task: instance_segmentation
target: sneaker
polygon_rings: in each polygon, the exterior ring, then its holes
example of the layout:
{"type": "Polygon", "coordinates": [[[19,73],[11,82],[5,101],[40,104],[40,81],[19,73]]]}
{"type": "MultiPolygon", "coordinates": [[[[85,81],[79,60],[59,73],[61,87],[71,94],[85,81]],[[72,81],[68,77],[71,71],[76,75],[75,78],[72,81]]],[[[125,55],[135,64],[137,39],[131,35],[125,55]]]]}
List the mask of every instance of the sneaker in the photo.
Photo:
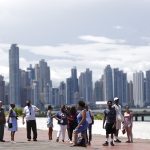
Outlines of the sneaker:
{"type": "Polygon", "coordinates": [[[11,143],[15,144],[16,142],[15,141],[11,141],[11,143]]]}
{"type": "Polygon", "coordinates": [[[111,146],[114,146],[114,143],[112,142],[110,142],[111,146]]]}
{"type": "Polygon", "coordinates": [[[104,146],[108,146],[108,142],[107,141],[102,145],[104,146]]]}
{"type": "Polygon", "coordinates": [[[127,143],[132,143],[129,141],[129,140],[125,142],[127,143]]]}
{"type": "Polygon", "coordinates": [[[68,143],[73,144],[73,142],[71,141],[68,143]]]}
{"type": "Polygon", "coordinates": [[[31,139],[26,140],[29,141],[31,141],[31,139]]]}
{"type": "Polygon", "coordinates": [[[58,139],[57,137],[56,142],[59,142],[59,138],[58,139]]]}
{"type": "Polygon", "coordinates": [[[64,142],[64,140],[61,141],[64,142]]]}
{"type": "Polygon", "coordinates": [[[118,139],[114,140],[114,142],[120,143],[122,142],[118,139]]]}
{"type": "Polygon", "coordinates": [[[5,140],[0,140],[0,142],[5,142],[5,140]]]}
{"type": "Polygon", "coordinates": [[[37,139],[33,139],[33,141],[37,141],[37,139]]]}

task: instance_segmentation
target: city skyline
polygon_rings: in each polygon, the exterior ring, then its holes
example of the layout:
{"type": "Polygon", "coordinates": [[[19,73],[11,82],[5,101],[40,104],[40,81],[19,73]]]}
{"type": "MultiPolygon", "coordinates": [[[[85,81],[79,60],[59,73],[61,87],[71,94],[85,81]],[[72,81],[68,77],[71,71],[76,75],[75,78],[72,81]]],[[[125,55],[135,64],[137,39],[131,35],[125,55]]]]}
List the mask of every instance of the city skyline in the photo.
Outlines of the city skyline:
{"type": "Polygon", "coordinates": [[[0,72],[4,77],[7,82],[9,78],[9,69],[8,52],[10,44],[17,43],[20,48],[20,68],[25,69],[31,64],[36,64],[40,59],[45,59],[48,64],[51,68],[51,79],[55,81],[54,85],[58,86],[60,81],[64,80],[70,73],[70,69],[75,65],[78,69],[78,73],[83,72],[85,68],[90,68],[93,73],[93,81],[100,79],[104,68],[108,63],[114,68],[119,68],[128,74],[128,80],[133,79],[133,73],[140,70],[145,71],[150,69],[150,63],[149,59],[150,53],[150,34],[149,30],[150,22],[148,18],[150,11],[150,1],[146,0],[121,0],[81,0],[45,0],[43,3],[43,0],[0,0],[0,55],[3,56],[0,60],[0,72]]]}
{"type": "Polygon", "coordinates": [[[139,107],[141,108],[149,105],[150,103],[149,95],[150,85],[149,78],[150,80],[150,73],[149,75],[150,70],[147,70],[145,76],[143,72],[141,71],[133,73],[133,81],[127,81],[127,74],[119,68],[112,68],[110,64],[106,65],[104,69],[100,79],[93,81],[93,71],[89,68],[85,68],[85,71],[80,73],[79,77],[77,76],[78,72],[77,67],[72,67],[70,70],[70,75],[66,77],[63,81],[61,81],[57,87],[53,86],[53,81],[51,78],[51,69],[47,62],[43,59],[39,60],[38,64],[30,64],[29,67],[24,70],[20,68],[19,56],[20,48],[15,44],[11,44],[9,51],[9,68],[10,80],[9,84],[5,84],[4,78],[0,74],[0,97],[4,100],[5,104],[14,103],[19,107],[23,107],[27,99],[31,100],[33,104],[38,106],[42,109],[46,108],[47,104],[52,104],[53,106],[58,107],[63,104],[71,105],[76,104],[81,98],[88,104],[96,108],[95,102],[100,101],[113,100],[114,97],[119,97],[121,106],[129,105],[133,107],[139,107]]]}

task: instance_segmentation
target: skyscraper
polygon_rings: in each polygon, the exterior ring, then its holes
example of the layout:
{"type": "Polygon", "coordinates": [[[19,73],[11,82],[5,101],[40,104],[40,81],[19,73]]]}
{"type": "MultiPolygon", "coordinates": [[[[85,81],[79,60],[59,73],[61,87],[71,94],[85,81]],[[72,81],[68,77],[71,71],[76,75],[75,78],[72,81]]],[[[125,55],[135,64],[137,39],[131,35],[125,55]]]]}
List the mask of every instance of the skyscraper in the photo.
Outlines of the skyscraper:
{"type": "Polygon", "coordinates": [[[118,97],[120,99],[120,103],[125,106],[125,104],[126,106],[128,102],[127,101],[127,77],[126,73],[123,73],[125,72],[119,70],[119,68],[115,68],[114,70],[113,68],[113,97],[118,97]]]}
{"type": "Polygon", "coordinates": [[[128,105],[130,106],[134,106],[133,93],[133,82],[131,80],[128,84],[127,89],[128,92],[127,93],[128,105]]]}
{"type": "Polygon", "coordinates": [[[143,107],[144,105],[144,75],[142,71],[138,72],[137,72],[133,74],[133,91],[134,105],[137,107],[143,107]]]}
{"type": "Polygon", "coordinates": [[[150,105],[150,70],[148,71],[146,71],[146,105],[150,105]]]}
{"type": "Polygon", "coordinates": [[[0,76],[0,100],[4,102],[5,105],[5,83],[4,78],[1,74],[0,76]]]}
{"type": "Polygon", "coordinates": [[[67,87],[67,103],[70,104],[76,104],[79,99],[79,89],[78,84],[77,71],[76,67],[75,67],[71,69],[71,76],[69,79],[68,77],[66,81],[67,83],[66,82],[67,87]]]}
{"type": "Polygon", "coordinates": [[[66,84],[63,82],[61,82],[59,88],[59,97],[60,105],[62,105],[66,104],[66,84]]]}
{"type": "Polygon", "coordinates": [[[97,101],[104,101],[104,96],[103,83],[103,75],[102,78],[98,81],[95,82],[94,93],[94,100],[97,101]]]}
{"type": "Polygon", "coordinates": [[[113,87],[112,74],[112,70],[110,65],[107,65],[104,70],[104,100],[113,100],[113,87]]]}
{"type": "Polygon", "coordinates": [[[21,106],[20,91],[20,87],[19,72],[19,48],[16,44],[12,44],[10,49],[9,52],[9,80],[10,92],[9,101],[10,103],[14,103],[18,106],[20,107],[21,106]]]}
{"type": "Polygon", "coordinates": [[[93,100],[93,86],[92,75],[92,71],[91,71],[88,69],[86,69],[86,71],[80,74],[79,81],[79,89],[80,97],[82,97],[87,103],[91,103],[95,102],[93,100]]]}

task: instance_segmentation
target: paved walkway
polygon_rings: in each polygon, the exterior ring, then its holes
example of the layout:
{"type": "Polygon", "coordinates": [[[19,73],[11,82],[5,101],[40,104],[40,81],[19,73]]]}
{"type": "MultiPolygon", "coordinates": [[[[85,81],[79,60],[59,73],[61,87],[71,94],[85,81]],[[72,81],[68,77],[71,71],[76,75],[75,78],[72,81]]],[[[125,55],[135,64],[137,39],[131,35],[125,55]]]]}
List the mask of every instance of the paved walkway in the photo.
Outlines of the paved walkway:
{"type": "Polygon", "coordinates": [[[149,150],[150,148],[150,140],[146,140],[136,139],[135,138],[134,143],[125,143],[126,139],[122,138],[122,143],[116,144],[116,142],[114,147],[110,146],[106,147],[102,146],[103,142],[105,141],[105,137],[100,135],[93,135],[93,140],[91,146],[86,147],[88,148],[78,147],[70,147],[71,145],[67,142],[63,143],[63,142],[56,143],[55,141],[56,137],[56,133],[54,130],[53,135],[53,140],[48,142],[47,137],[48,139],[47,132],[48,131],[38,130],[38,140],[37,142],[29,141],[31,142],[26,141],[26,130],[22,128],[16,133],[15,140],[18,143],[12,144],[10,141],[10,133],[6,128],[5,133],[5,138],[3,138],[7,141],[4,143],[1,142],[0,145],[0,150],[51,150],[69,150],[73,149],[78,150],[84,149],[93,150],[131,150],[149,150]]]}

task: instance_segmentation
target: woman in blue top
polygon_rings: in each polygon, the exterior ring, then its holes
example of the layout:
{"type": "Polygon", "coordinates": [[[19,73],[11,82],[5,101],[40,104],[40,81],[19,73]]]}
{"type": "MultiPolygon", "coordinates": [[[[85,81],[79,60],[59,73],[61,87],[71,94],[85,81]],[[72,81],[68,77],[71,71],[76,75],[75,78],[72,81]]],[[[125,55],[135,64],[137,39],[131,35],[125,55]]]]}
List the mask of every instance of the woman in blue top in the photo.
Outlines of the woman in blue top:
{"type": "Polygon", "coordinates": [[[48,106],[47,117],[47,126],[49,130],[48,131],[49,140],[52,140],[53,124],[53,118],[54,116],[52,114],[52,109],[53,109],[51,105],[48,106]]]}
{"type": "Polygon", "coordinates": [[[86,120],[86,115],[85,102],[83,101],[79,101],[78,104],[78,108],[80,111],[80,112],[77,116],[78,125],[77,126],[74,131],[74,145],[72,146],[76,146],[77,145],[77,141],[78,135],[80,132],[82,136],[83,137],[85,142],[85,147],[87,142],[87,138],[86,135],[88,124],[88,122],[86,120]]]}
{"type": "Polygon", "coordinates": [[[14,109],[15,108],[15,104],[10,104],[10,108],[7,122],[9,122],[7,123],[12,125],[10,127],[8,124],[8,130],[11,131],[11,142],[14,143],[15,143],[14,140],[15,132],[16,132],[18,128],[17,121],[18,117],[17,119],[17,115],[14,109]]]}

